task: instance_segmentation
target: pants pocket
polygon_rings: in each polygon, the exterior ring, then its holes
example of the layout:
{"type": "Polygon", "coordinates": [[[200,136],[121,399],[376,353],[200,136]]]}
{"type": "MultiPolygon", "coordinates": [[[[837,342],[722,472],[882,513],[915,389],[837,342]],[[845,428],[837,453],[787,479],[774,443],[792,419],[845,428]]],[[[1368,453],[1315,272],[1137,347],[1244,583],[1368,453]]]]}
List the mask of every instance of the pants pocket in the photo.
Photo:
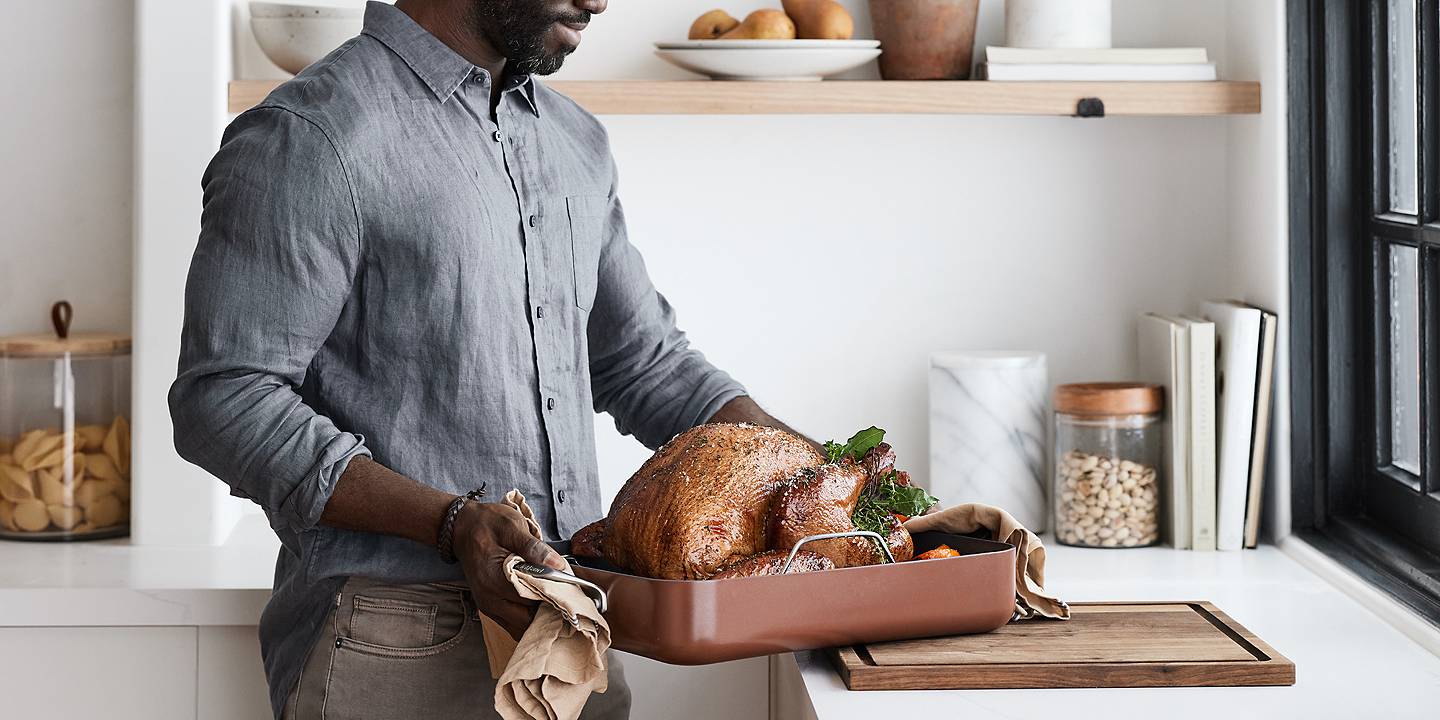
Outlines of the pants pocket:
{"type": "Polygon", "coordinates": [[[470,654],[463,645],[438,654],[407,656],[373,652],[343,639],[334,652],[324,706],[324,717],[328,720],[374,720],[402,718],[423,718],[427,720],[447,720],[451,718],[474,717],[474,708],[493,707],[494,681],[490,679],[482,644],[473,659],[455,656],[470,654]]]}
{"type": "Polygon", "coordinates": [[[429,647],[435,644],[435,625],[439,607],[438,603],[426,603],[396,598],[374,597],[358,594],[353,597],[350,637],[380,646],[404,649],[429,647]]]}
{"type": "Polygon", "coordinates": [[[475,708],[493,707],[494,681],[490,679],[481,631],[469,604],[459,592],[424,586],[369,587],[343,600],[335,615],[335,638],[326,681],[323,717],[329,720],[361,720],[414,717],[438,720],[475,716],[475,708]]]}

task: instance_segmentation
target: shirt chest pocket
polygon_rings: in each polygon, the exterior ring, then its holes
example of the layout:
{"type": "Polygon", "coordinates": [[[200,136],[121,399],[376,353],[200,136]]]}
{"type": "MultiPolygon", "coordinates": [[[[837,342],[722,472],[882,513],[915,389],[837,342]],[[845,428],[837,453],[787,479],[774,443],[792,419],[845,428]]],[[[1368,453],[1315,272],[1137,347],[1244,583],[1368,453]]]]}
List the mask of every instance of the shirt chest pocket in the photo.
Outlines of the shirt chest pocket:
{"type": "Polygon", "coordinates": [[[592,309],[598,286],[598,269],[603,242],[608,204],[606,196],[598,195],[566,196],[566,207],[569,229],[572,266],[574,277],[575,304],[587,313],[592,309]]]}

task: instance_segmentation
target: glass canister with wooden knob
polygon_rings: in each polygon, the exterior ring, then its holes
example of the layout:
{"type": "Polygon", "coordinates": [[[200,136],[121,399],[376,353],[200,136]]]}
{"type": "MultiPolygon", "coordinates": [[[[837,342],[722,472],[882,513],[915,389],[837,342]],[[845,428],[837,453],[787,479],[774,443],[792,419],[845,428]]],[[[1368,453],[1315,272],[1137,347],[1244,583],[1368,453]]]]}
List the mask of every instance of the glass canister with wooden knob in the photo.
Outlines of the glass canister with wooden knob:
{"type": "Polygon", "coordinates": [[[76,540],[126,536],[129,531],[131,482],[130,463],[130,337],[111,333],[69,333],[73,312],[69,303],[61,301],[52,308],[53,334],[0,337],[0,538],[16,540],[76,540]]]}

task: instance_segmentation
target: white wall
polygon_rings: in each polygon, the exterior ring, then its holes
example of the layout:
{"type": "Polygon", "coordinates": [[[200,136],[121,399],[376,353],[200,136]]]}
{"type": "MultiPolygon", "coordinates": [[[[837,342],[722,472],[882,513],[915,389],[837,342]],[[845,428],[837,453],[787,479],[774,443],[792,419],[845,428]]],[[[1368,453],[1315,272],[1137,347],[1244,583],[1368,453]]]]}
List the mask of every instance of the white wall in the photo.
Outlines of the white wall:
{"type": "Polygon", "coordinates": [[[1264,509],[1267,532],[1274,540],[1289,534],[1290,520],[1289,301],[1288,209],[1285,3],[1281,0],[1227,0],[1227,64],[1237,76],[1262,81],[1262,111],[1259,115],[1233,118],[1228,124],[1226,185],[1228,194],[1227,294],[1277,312],[1281,322],[1277,336],[1276,389],[1264,509]]]}
{"type": "MultiPolygon", "coordinates": [[[[923,479],[928,475],[926,368],[931,351],[960,349],[1028,349],[1048,352],[1053,382],[1124,378],[1133,371],[1134,316],[1141,311],[1188,311],[1203,298],[1233,291],[1227,279],[1228,118],[1104,119],[985,117],[650,117],[602,117],[612,136],[633,240],[644,252],[657,285],[672,299],[696,345],[737,377],[773,412],[816,438],[841,437],[872,423],[887,428],[904,464],[923,479]]],[[[650,42],[681,36],[704,3],[621,1],[593,21],[584,42],[556,79],[690,77],[652,56],[650,42]]],[[[1114,42],[1118,45],[1206,45],[1225,73],[1227,8],[1201,0],[1115,0],[1114,42]]],[[[607,500],[649,453],[597,417],[601,474],[607,500]]],[[[1003,42],[1003,2],[984,2],[977,49],[1003,42]]],[[[868,3],[849,0],[860,37],[869,35],[868,3]]],[[[767,2],[720,3],[737,16],[767,2]]]]}
{"type": "MultiPolygon", "coordinates": [[[[1134,316],[1145,310],[1178,311],[1225,289],[1225,120],[1215,119],[1108,119],[845,117],[649,119],[606,117],[616,149],[632,239],[644,252],[656,282],[672,300],[697,346],[743,381],[768,408],[815,437],[839,437],[872,423],[888,429],[903,463],[925,478],[928,454],[926,370],[930,351],[962,349],[1030,349],[1048,352],[1053,382],[1123,378],[1133,372],[1134,316]],[[724,147],[724,161],[705,163],[706,146],[724,147]]],[[[609,431],[602,441],[602,476],[613,491],[645,454],[609,431]]]]}
{"type": "Polygon", "coordinates": [[[0,269],[0,334],[49,331],[49,309],[52,302],[66,298],[74,304],[76,330],[130,331],[133,67],[133,2],[116,0],[51,0],[47,2],[6,3],[4,23],[0,23],[0,67],[5,67],[5,111],[0,114],[0,269]]]}
{"type": "Polygon", "coordinates": [[[202,194],[199,181],[228,118],[225,108],[225,84],[232,75],[231,53],[223,41],[231,33],[231,0],[137,0],[133,34],[137,38],[135,112],[137,158],[135,176],[135,334],[133,377],[133,473],[137,477],[132,503],[132,540],[138,544],[218,544],[224,540],[248,504],[230,496],[225,487],[205,472],[181,459],[175,450],[166,396],[176,372],[186,276],[198,233],[202,194]]]}

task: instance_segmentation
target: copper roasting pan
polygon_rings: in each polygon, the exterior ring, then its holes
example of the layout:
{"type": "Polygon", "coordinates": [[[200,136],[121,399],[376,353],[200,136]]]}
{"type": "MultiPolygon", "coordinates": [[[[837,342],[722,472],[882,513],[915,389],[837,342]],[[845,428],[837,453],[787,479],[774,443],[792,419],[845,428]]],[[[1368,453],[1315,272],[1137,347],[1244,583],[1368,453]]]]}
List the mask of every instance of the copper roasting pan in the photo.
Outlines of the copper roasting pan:
{"type": "MultiPolygon", "coordinates": [[[[577,576],[604,589],[609,602],[604,614],[610,625],[614,649],[677,665],[698,665],[785,652],[911,638],[988,632],[1008,623],[1015,608],[1013,545],[943,533],[929,532],[915,535],[916,555],[944,543],[962,554],[958,557],[802,573],[722,580],[688,581],[654,579],[628,574],[597,559],[582,558],[571,563],[577,576]]],[[[552,543],[561,553],[568,553],[568,543],[552,543]]]]}

